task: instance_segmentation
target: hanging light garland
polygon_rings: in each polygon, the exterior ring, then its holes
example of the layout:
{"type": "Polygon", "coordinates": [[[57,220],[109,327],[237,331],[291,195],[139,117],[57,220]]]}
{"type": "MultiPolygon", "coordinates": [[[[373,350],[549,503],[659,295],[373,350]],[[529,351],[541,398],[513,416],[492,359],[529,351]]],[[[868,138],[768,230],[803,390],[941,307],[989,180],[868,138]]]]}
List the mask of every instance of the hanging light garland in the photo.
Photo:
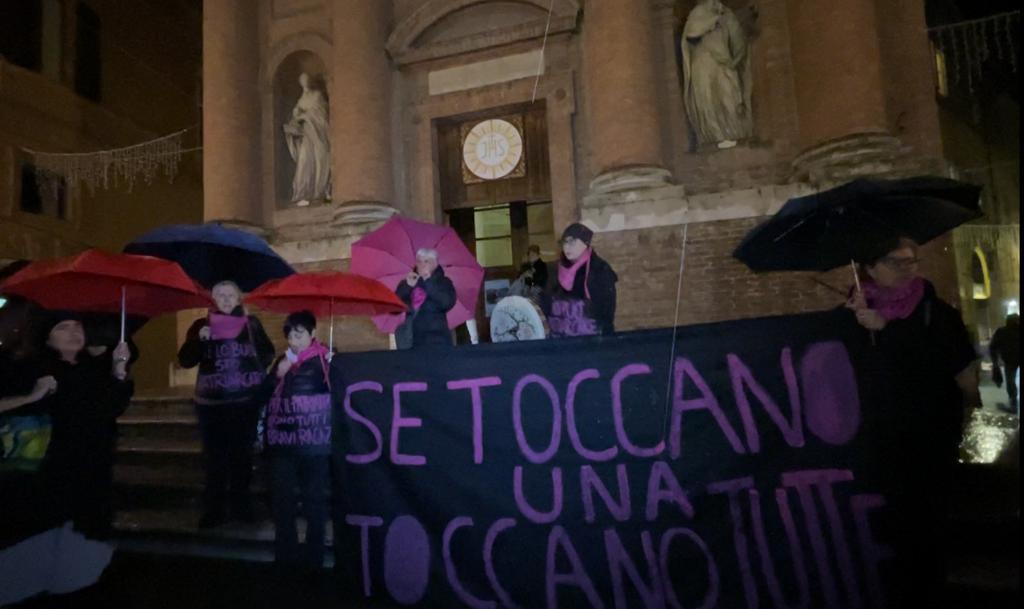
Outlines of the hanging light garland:
{"type": "Polygon", "coordinates": [[[983,79],[983,69],[985,62],[994,56],[997,61],[1008,63],[1013,73],[1017,72],[1017,41],[1020,24],[1020,10],[998,14],[979,19],[958,22],[930,28],[936,48],[945,56],[951,79],[954,84],[965,84],[970,93],[974,92],[975,85],[983,79]]]}
{"type": "Polygon", "coordinates": [[[91,195],[99,186],[105,189],[115,186],[125,186],[130,193],[139,179],[149,185],[161,171],[171,182],[177,175],[182,154],[199,148],[182,149],[183,135],[193,128],[188,128],[177,132],[144,142],[120,148],[80,153],[53,153],[24,149],[35,168],[40,190],[52,194],[63,188],[73,192],[86,185],[91,195]]]}

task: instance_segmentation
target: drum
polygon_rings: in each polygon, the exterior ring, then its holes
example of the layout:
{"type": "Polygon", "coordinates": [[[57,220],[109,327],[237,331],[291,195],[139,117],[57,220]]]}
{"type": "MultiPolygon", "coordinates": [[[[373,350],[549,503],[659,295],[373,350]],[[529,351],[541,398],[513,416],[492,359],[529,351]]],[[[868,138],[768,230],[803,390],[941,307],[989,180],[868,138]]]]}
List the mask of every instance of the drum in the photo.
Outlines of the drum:
{"type": "Polygon", "coordinates": [[[506,342],[545,339],[549,333],[546,319],[540,308],[535,302],[521,296],[506,296],[497,303],[491,314],[490,321],[490,333],[492,342],[506,342]]]}

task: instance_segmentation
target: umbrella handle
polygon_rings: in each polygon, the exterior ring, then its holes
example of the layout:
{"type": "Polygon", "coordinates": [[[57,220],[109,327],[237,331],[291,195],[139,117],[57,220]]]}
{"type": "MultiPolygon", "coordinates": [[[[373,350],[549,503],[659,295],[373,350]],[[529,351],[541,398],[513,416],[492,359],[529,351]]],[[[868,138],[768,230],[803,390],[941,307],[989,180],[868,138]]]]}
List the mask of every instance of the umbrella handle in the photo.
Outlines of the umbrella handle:
{"type": "Polygon", "coordinates": [[[330,316],[329,339],[329,351],[333,352],[334,326],[334,319],[333,304],[334,300],[332,296],[330,303],[330,316]]]}
{"type": "Polygon", "coordinates": [[[850,264],[853,276],[856,289],[858,293],[862,293],[862,289],[860,280],[855,261],[851,259],[850,264]]]}
{"type": "MultiPolygon", "coordinates": [[[[862,293],[862,289],[855,261],[851,259],[850,263],[853,274],[855,286],[858,293],[860,294],[862,293]]],[[[876,346],[877,344],[876,335],[874,330],[870,330],[869,333],[872,346],[876,346]]]]}
{"type": "Polygon", "coordinates": [[[126,286],[123,285],[121,292],[121,307],[120,330],[120,343],[125,343],[126,325],[126,286]]]}

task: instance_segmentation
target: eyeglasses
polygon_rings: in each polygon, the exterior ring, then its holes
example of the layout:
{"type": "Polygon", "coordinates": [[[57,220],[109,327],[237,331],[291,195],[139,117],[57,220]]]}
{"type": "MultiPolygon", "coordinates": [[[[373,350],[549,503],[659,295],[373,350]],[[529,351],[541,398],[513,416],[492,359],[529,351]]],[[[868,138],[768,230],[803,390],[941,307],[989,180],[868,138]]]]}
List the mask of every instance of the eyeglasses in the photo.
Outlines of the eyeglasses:
{"type": "Polygon", "coordinates": [[[891,268],[902,270],[908,270],[918,265],[920,261],[917,257],[906,258],[904,257],[888,257],[888,256],[881,259],[882,262],[891,268]]]}

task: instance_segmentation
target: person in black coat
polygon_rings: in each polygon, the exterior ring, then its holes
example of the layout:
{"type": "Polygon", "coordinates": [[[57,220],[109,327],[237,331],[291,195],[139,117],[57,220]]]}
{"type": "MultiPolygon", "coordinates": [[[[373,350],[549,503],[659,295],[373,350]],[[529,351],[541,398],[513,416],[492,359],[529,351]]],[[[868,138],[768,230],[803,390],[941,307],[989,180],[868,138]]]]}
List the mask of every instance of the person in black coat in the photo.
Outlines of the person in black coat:
{"type": "Polygon", "coordinates": [[[314,570],[322,567],[325,549],[324,536],[328,510],[327,495],[331,446],[331,407],[330,352],[314,338],[316,319],[310,311],[300,311],[288,315],[283,328],[289,347],[272,368],[273,372],[266,381],[272,393],[266,412],[266,451],[270,465],[272,502],[275,526],[275,560],[283,564],[314,570]],[[300,549],[297,538],[296,521],[300,507],[307,526],[304,546],[300,549]]]}
{"type": "Polygon", "coordinates": [[[51,438],[40,472],[45,491],[43,508],[56,523],[71,519],[77,529],[92,537],[105,538],[109,533],[113,517],[112,496],[113,470],[117,433],[116,419],[127,409],[134,387],[127,370],[130,351],[126,343],[117,344],[108,358],[92,357],[87,351],[85,333],[81,321],[72,314],[56,314],[42,327],[49,326],[38,365],[39,373],[52,380],[52,389],[37,403],[51,418],[51,438]]]}
{"type": "Polygon", "coordinates": [[[883,393],[876,398],[879,403],[892,404],[892,409],[865,410],[864,426],[873,430],[865,436],[873,444],[866,454],[879,456],[876,474],[881,490],[892,507],[896,568],[904,574],[894,594],[910,606],[939,606],[945,578],[943,536],[947,526],[948,500],[966,412],[981,407],[976,352],[959,312],[939,297],[933,285],[918,274],[918,245],[906,237],[894,237],[869,245],[858,259],[860,266],[860,289],[854,289],[846,307],[852,311],[857,324],[863,327],[865,379],[874,379],[862,388],[870,394],[874,383],[883,393]]]}
{"type": "Polygon", "coordinates": [[[995,332],[990,342],[989,349],[993,367],[993,379],[998,387],[1005,381],[1009,404],[1007,410],[1015,414],[1018,409],[1018,389],[1016,381],[1020,364],[1019,349],[1020,338],[1019,313],[1007,315],[1005,325],[995,332]]]}
{"type": "Polygon", "coordinates": [[[617,276],[611,266],[595,252],[591,246],[593,232],[583,224],[575,223],[565,229],[560,240],[562,251],[555,276],[551,279],[542,299],[542,308],[546,314],[551,337],[581,336],[613,333],[617,294],[616,289],[617,276]]]}
{"type": "Polygon", "coordinates": [[[213,286],[212,294],[217,307],[208,316],[196,321],[189,329],[178,354],[179,363],[183,368],[199,367],[194,398],[203,447],[206,479],[203,512],[199,522],[200,528],[219,526],[226,521],[225,504],[230,501],[230,517],[243,522],[252,522],[254,518],[249,491],[252,476],[253,452],[266,370],[273,360],[275,349],[257,318],[246,314],[241,304],[242,294],[236,283],[226,281],[213,286]]]}
{"type": "Polygon", "coordinates": [[[521,270],[521,274],[527,287],[543,290],[547,286],[548,280],[548,270],[547,265],[541,257],[541,251],[539,246],[535,244],[531,244],[528,249],[527,257],[527,261],[523,266],[521,270]]]}
{"type": "Polygon", "coordinates": [[[395,291],[397,295],[408,307],[406,320],[396,332],[396,343],[400,349],[430,345],[452,345],[452,337],[447,320],[447,312],[455,306],[456,294],[453,282],[446,277],[439,263],[436,250],[424,248],[417,251],[416,267],[398,286],[395,291]]]}

